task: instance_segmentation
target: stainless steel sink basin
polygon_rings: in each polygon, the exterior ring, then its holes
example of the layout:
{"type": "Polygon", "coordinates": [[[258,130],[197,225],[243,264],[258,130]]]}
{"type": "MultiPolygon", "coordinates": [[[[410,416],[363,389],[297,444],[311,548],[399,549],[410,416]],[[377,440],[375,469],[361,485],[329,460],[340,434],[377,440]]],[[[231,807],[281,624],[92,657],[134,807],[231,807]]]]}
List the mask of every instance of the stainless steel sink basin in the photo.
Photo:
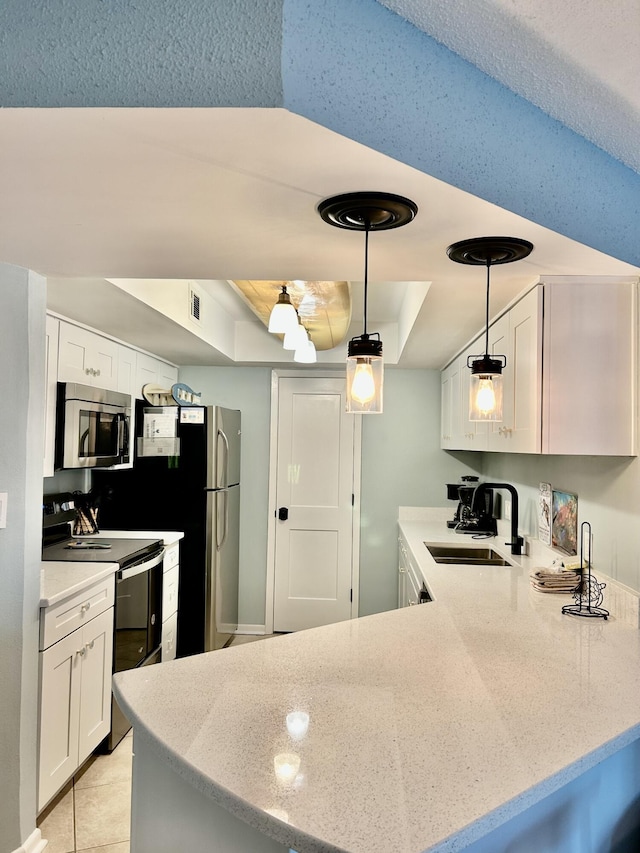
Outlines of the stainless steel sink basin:
{"type": "Polygon", "coordinates": [[[433,545],[426,542],[424,544],[436,563],[498,566],[507,566],[512,564],[490,547],[457,546],[453,545],[433,545]]]}

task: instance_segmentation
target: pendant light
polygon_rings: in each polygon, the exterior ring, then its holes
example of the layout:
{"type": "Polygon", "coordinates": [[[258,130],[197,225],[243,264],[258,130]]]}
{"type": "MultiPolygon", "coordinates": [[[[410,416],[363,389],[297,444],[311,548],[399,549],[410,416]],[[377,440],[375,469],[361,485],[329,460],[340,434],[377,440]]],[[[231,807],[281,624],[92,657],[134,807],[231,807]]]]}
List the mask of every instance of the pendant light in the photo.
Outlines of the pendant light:
{"type": "Polygon", "coordinates": [[[315,346],[305,330],[305,338],[296,349],[294,353],[294,361],[298,363],[303,363],[307,364],[316,363],[317,359],[317,355],[315,346]]]}
{"type": "Polygon", "coordinates": [[[383,346],[379,333],[368,333],[367,328],[368,273],[368,257],[369,235],[371,231],[382,231],[403,226],[414,218],[418,209],[414,202],[401,196],[378,192],[358,192],[344,194],[326,199],[319,204],[318,212],[323,220],[329,224],[343,229],[363,231],[365,235],[363,334],[351,339],[348,345],[346,383],[346,412],[351,413],[383,413],[383,346]]]}
{"type": "Polygon", "coordinates": [[[285,333],[283,341],[283,349],[293,351],[306,344],[308,340],[308,334],[298,315],[296,326],[285,333]]]}
{"type": "Polygon", "coordinates": [[[503,379],[502,372],[507,363],[506,355],[489,354],[489,321],[490,269],[492,265],[510,263],[527,257],[533,249],[533,244],[523,239],[508,237],[482,237],[468,239],[452,244],[447,249],[447,255],[452,261],[470,265],[487,265],[486,293],[485,351],[483,355],[467,357],[467,365],[471,370],[469,401],[469,421],[503,421],[503,379]]]}
{"type": "Polygon", "coordinates": [[[272,308],[269,321],[268,329],[269,333],[284,334],[291,329],[295,329],[298,323],[298,318],[296,310],[291,301],[286,285],[282,285],[282,290],[275,305],[272,308]]]}

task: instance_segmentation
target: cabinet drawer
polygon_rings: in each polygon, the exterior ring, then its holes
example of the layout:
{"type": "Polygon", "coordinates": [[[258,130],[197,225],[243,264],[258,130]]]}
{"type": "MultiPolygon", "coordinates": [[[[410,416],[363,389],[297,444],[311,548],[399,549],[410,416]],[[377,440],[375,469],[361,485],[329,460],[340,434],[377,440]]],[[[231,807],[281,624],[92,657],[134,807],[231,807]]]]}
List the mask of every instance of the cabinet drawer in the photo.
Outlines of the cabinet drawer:
{"type": "Polygon", "coordinates": [[[40,649],[44,650],[114,605],[115,576],[113,575],[86,587],[82,592],[77,593],[65,600],[42,610],[40,622],[40,649]]]}
{"type": "Polygon", "coordinates": [[[179,542],[166,547],[163,562],[163,567],[165,572],[179,564],[179,542]]]}
{"type": "Polygon", "coordinates": [[[173,613],[162,625],[162,648],[161,661],[175,660],[176,654],[177,622],[177,613],[173,613]]]}
{"type": "Polygon", "coordinates": [[[177,565],[164,573],[163,578],[163,592],[162,615],[162,620],[165,621],[169,616],[177,611],[178,605],[179,571],[179,567],[177,565]]]}

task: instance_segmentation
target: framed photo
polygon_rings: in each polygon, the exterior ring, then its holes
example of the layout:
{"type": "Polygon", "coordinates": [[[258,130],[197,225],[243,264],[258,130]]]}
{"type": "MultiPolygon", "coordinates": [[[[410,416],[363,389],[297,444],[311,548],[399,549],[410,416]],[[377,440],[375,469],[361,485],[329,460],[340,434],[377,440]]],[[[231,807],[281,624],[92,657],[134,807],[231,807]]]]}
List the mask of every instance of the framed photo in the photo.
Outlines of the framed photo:
{"type": "Polygon", "coordinates": [[[577,515],[578,497],[574,494],[552,489],[552,523],[551,532],[552,546],[561,550],[566,554],[572,556],[577,554],[577,515]]]}

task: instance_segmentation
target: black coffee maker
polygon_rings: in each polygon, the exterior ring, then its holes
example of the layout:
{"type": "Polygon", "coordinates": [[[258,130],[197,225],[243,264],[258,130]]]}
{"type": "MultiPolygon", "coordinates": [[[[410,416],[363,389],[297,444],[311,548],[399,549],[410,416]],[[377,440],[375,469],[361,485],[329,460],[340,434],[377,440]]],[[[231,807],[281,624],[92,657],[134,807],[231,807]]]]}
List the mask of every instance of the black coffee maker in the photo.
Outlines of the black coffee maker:
{"type": "Polygon", "coordinates": [[[460,478],[460,482],[456,484],[446,484],[448,499],[459,501],[452,520],[447,521],[447,527],[461,533],[495,535],[496,531],[496,522],[493,516],[493,492],[488,490],[481,495],[481,506],[473,506],[473,499],[475,490],[479,483],[479,476],[465,475],[460,478]]]}

